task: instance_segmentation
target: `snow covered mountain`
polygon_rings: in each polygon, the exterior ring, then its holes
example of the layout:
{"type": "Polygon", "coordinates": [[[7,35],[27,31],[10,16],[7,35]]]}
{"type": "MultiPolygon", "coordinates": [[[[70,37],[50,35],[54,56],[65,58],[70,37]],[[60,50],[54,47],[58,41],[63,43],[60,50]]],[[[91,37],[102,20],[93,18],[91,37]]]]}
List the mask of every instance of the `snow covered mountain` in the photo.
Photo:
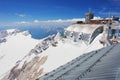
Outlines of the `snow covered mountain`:
{"type": "Polygon", "coordinates": [[[103,47],[103,45],[99,43],[99,41],[101,38],[102,34],[101,34],[97,37],[95,39],[90,45],[88,45],[81,41],[82,42],[74,42],[68,39],[64,38],[61,37],[59,33],[56,35],[52,35],[45,38],[41,40],[36,40],[32,38],[28,31],[21,31],[13,29],[14,30],[7,30],[0,33],[0,39],[5,39],[5,41],[2,41],[0,44],[0,79],[3,80],[34,80],[43,75],[59,67],[60,66],[65,64],[75,58],[83,54],[94,50],[99,49],[103,47]]]}
{"type": "Polygon", "coordinates": [[[1,42],[0,43],[0,66],[1,64],[0,69],[0,77],[3,76],[4,76],[4,74],[8,72],[15,64],[17,61],[22,59],[23,57],[23,56],[27,55],[27,53],[40,41],[31,38],[31,36],[28,31],[22,31],[14,29],[12,29],[8,30],[0,31],[0,36],[1,34],[0,38],[1,42]]]}

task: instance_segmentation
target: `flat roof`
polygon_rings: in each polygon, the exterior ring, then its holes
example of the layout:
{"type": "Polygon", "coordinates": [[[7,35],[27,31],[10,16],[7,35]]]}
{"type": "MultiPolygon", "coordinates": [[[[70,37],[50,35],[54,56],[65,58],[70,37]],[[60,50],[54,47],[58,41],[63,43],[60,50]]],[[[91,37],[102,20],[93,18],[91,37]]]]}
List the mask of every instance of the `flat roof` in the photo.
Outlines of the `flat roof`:
{"type": "Polygon", "coordinates": [[[68,31],[81,32],[90,34],[98,27],[103,25],[93,24],[74,24],[72,25],[71,25],[67,28],[65,29],[68,31]]]}

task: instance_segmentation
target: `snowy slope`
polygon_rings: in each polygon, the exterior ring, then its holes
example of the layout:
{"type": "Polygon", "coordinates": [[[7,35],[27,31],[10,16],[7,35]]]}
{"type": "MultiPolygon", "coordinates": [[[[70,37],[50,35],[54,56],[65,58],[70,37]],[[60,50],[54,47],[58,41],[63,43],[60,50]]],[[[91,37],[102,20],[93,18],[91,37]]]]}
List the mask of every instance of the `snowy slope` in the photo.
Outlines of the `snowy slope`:
{"type": "Polygon", "coordinates": [[[65,64],[70,61],[83,54],[91,51],[99,49],[105,46],[103,46],[103,45],[99,43],[99,41],[101,38],[102,34],[98,36],[91,45],[87,45],[84,43],[79,43],[77,44],[81,44],[77,46],[73,44],[71,44],[67,41],[59,41],[57,45],[57,47],[53,47],[51,46],[47,51],[43,52],[43,54],[48,56],[48,58],[44,65],[43,64],[44,71],[43,75],[44,74],[53,70],[60,66],[65,64]]]}
{"type": "MultiPolygon", "coordinates": [[[[0,66],[1,73],[0,71],[0,77],[4,79],[1,80],[8,80],[12,79],[12,80],[16,79],[25,80],[33,80],[55,69],[60,66],[65,64],[75,58],[85,53],[89,52],[93,50],[99,49],[103,47],[103,45],[99,43],[99,41],[101,38],[102,34],[101,34],[95,39],[91,45],[87,45],[83,42],[76,43],[72,42],[67,39],[61,38],[59,34],[58,34],[55,36],[50,36],[41,40],[36,40],[32,39],[30,34],[27,33],[29,32],[18,32],[20,33],[10,35],[6,37],[7,41],[8,42],[2,43],[0,45],[0,66]],[[17,63],[17,64],[14,63],[18,62],[17,63]]],[[[10,33],[14,31],[10,30],[9,31],[10,33]]]]}
{"type": "Polygon", "coordinates": [[[15,29],[11,29],[13,30],[7,30],[8,36],[4,37],[4,39],[5,37],[7,41],[3,43],[0,44],[0,76],[1,76],[13,67],[17,61],[22,59],[39,41],[38,40],[32,39],[30,34],[27,33],[29,32],[23,31],[25,32],[18,32],[16,33],[15,29]],[[24,35],[27,34],[28,34],[28,35],[24,35]]]}

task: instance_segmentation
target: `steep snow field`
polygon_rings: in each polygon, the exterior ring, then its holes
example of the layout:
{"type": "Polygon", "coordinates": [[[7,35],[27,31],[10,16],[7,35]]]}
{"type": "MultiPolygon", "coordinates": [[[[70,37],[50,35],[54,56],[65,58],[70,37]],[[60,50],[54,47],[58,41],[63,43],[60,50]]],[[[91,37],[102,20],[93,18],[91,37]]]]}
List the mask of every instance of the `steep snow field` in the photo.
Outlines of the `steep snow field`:
{"type": "MultiPolygon", "coordinates": [[[[7,72],[14,66],[17,61],[22,59],[24,56],[28,54],[28,52],[40,41],[31,38],[31,35],[26,32],[22,32],[14,34],[13,34],[6,37],[6,41],[7,40],[5,43],[1,43],[0,46],[0,76],[4,76],[2,75],[7,72]]],[[[8,33],[11,33],[15,30],[8,30],[8,33]]]]}
{"type": "Polygon", "coordinates": [[[102,34],[100,34],[93,42],[92,44],[87,46],[84,42],[79,43],[77,43],[81,45],[75,45],[74,43],[70,43],[68,40],[60,41],[62,40],[58,41],[57,47],[52,47],[52,45],[49,49],[48,47],[48,50],[42,53],[44,55],[48,55],[48,58],[44,65],[42,66],[44,69],[44,73],[42,74],[44,74],[53,70],[60,66],[65,64],[75,58],[83,54],[94,50],[99,49],[103,47],[103,45],[99,43],[99,41],[101,38],[102,34]]]}
{"type": "MultiPolygon", "coordinates": [[[[102,34],[101,34],[94,40],[92,44],[88,45],[87,45],[83,42],[76,43],[69,41],[71,40],[65,39],[61,39],[59,35],[56,36],[55,39],[57,42],[56,46],[49,45],[49,48],[48,48],[42,52],[37,55],[33,54],[31,56],[24,58],[31,50],[35,48],[35,46],[41,42],[43,41],[41,40],[36,40],[30,37],[32,36],[26,31],[22,32],[21,32],[7,36],[6,39],[7,41],[3,43],[0,44],[0,79],[7,74],[8,74],[9,70],[10,70],[14,67],[16,62],[18,61],[22,61],[21,62],[19,66],[23,67],[22,66],[24,62],[25,62],[27,58],[35,58],[35,56],[48,56],[48,57],[45,63],[43,65],[39,66],[44,69],[42,75],[43,75],[55,69],[60,66],[65,64],[75,58],[83,54],[94,50],[99,49],[103,47],[103,45],[99,43],[99,41],[101,38],[102,34]]],[[[13,32],[15,30],[8,30],[9,33],[13,32]]],[[[29,62],[29,59],[28,60],[29,62]]]]}

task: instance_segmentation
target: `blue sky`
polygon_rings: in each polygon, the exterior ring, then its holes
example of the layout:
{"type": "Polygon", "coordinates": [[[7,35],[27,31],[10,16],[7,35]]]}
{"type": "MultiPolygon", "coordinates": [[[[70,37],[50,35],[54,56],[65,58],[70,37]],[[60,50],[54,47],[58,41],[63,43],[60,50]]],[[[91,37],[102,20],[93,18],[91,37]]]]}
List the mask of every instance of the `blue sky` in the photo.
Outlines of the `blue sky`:
{"type": "Polygon", "coordinates": [[[4,24],[16,22],[22,21],[26,21],[43,20],[49,20],[66,19],[80,18],[84,17],[84,13],[89,11],[89,7],[94,12],[96,16],[105,17],[109,16],[108,15],[108,12],[111,12],[112,15],[120,16],[120,8],[119,10],[120,4],[120,0],[0,0],[0,24],[4,24]]]}

